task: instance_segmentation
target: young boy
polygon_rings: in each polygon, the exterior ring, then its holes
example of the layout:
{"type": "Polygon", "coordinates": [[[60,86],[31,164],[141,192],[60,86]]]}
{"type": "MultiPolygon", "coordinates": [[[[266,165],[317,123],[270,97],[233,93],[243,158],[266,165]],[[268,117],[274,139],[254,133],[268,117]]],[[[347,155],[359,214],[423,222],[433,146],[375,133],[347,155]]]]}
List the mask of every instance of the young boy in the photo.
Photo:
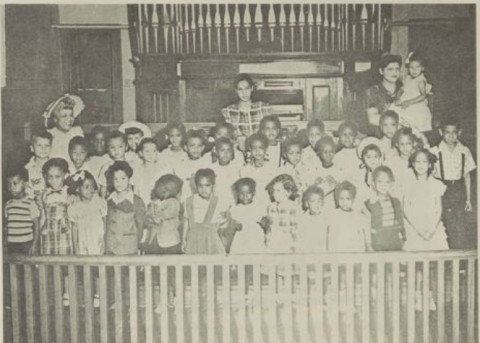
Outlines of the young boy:
{"type": "Polygon", "coordinates": [[[442,141],[437,147],[432,148],[431,152],[435,154],[437,158],[435,172],[435,176],[444,182],[447,187],[442,199],[442,210],[443,222],[446,228],[450,249],[463,249],[468,248],[468,244],[469,238],[466,231],[465,212],[472,212],[471,193],[471,181],[470,172],[476,168],[476,165],[469,148],[462,144],[459,140],[462,130],[459,124],[455,118],[451,118],[444,122],[440,130],[442,141]]]}
{"type": "Polygon", "coordinates": [[[89,137],[90,138],[90,142],[93,148],[92,151],[92,155],[88,161],[93,175],[97,177],[103,164],[104,164],[111,159],[107,153],[107,147],[106,143],[108,135],[108,130],[105,126],[96,125],[92,130],[89,137]]]}
{"type": "Polygon", "coordinates": [[[91,168],[88,160],[89,152],[88,146],[88,142],[85,138],[80,136],[76,136],[70,140],[68,149],[69,153],[70,160],[68,161],[69,165],[69,172],[71,176],[78,172],[84,170],[89,172],[96,177],[91,168]]]}
{"type": "Polygon", "coordinates": [[[6,243],[6,249],[8,253],[33,254],[37,252],[37,248],[40,212],[35,201],[27,197],[26,191],[28,180],[28,173],[25,168],[21,168],[8,175],[7,179],[9,192],[12,197],[5,205],[5,222],[4,243],[6,243]]]}
{"type": "Polygon", "coordinates": [[[282,164],[280,139],[279,139],[281,128],[281,123],[277,116],[270,115],[263,118],[260,123],[260,132],[264,134],[267,137],[269,144],[266,154],[265,160],[271,165],[277,167],[281,166],[282,164]]]}
{"type": "Polygon", "coordinates": [[[307,139],[309,144],[303,150],[302,160],[308,163],[318,164],[319,161],[314,149],[316,144],[325,134],[325,126],[322,120],[315,118],[308,122],[307,127],[307,139]]]}
{"type": "Polygon", "coordinates": [[[32,136],[30,148],[33,154],[29,162],[25,165],[28,175],[26,190],[28,197],[32,199],[43,191],[46,187],[44,177],[42,172],[42,168],[44,164],[50,157],[53,135],[47,131],[42,132],[34,133],[32,136]]]}
{"type": "Polygon", "coordinates": [[[100,169],[98,177],[98,183],[100,191],[100,195],[105,198],[107,197],[108,193],[107,188],[107,184],[106,173],[110,166],[116,161],[125,161],[125,157],[127,146],[127,141],[125,136],[122,132],[118,131],[112,131],[107,140],[107,150],[110,160],[105,163],[100,169]]]}
{"type": "Polygon", "coordinates": [[[347,179],[353,180],[356,175],[355,175],[361,162],[357,155],[355,142],[356,143],[358,132],[358,127],[355,122],[351,121],[346,121],[341,123],[338,129],[338,138],[339,136],[338,146],[339,150],[337,152],[335,156],[335,163],[339,169],[343,171],[347,179]]]}
{"type": "Polygon", "coordinates": [[[381,115],[380,120],[380,130],[382,134],[380,141],[384,159],[386,160],[398,155],[398,150],[394,147],[392,139],[399,128],[399,117],[397,113],[393,111],[387,110],[381,115]]]}

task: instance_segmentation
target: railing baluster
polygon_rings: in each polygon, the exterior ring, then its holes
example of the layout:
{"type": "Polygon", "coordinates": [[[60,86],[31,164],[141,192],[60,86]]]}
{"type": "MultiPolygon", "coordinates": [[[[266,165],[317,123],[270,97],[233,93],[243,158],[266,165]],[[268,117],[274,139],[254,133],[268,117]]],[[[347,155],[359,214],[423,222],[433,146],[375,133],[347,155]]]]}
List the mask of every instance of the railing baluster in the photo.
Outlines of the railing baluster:
{"type": "Polygon", "coordinates": [[[154,40],[155,38],[153,24],[153,5],[149,4],[147,6],[146,4],[147,15],[147,19],[146,23],[147,27],[146,26],[147,40],[148,52],[151,53],[156,53],[155,43],[154,40]]]}
{"type": "Polygon", "coordinates": [[[186,53],[189,54],[190,52],[190,40],[189,33],[191,29],[190,18],[190,13],[189,8],[190,10],[190,6],[189,4],[185,4],[185,13],[184,30],[186,45],[186,53]]]}
{"type": "Polygon", "coordinates": [[[467,318],[468,342],[475,342],[475,329],[474,325],[475,311],[475,304],[477,304],[475,300],[475,274],[474,276],[475,270],[475,258],[468,258],[468,267],[467,271],[468,275],[468,298],[467,302],[468,302],[467,318]]]}
{"type": "Polygon", "coordinates": [[[385,281],[385,264],[382,262],[377,262],[377,314],[376,312],[377,318],[377,343],[384,343],[385,341],[385,281]]]}
{"type": "Polygon", "coordinates": [[[244,24],[244,28],[246,35],[246,40],[249,41],[250,41],[250,31],[252,23],[250,10],[249,5],[250,4],[246,4],[245,7],[243,23],[244,24]]]}
{"type": "Polygon", "coordinates": [[[75,265],[68,265],[68,278],[69,282],[68,283],[69,287],[68,289],[69,293],[70,309],[70,332],[71,342],[78,342],[78,323],[79,325],[78,316],[78,294],[77,271],[75,265]]]}
{"type": "Polygon", "coordinates": [[[262,306],[261,289],[260,266],[256,263],[253,267],[253,327],[253,336],[254,342],[260,342],[262,333],[261,330],[261,314],[262,306]]]}
{"type": "Polygon", "coordinates": [[[100,342],[107,342],[109,337],[108,318],[108,310],[109,310],[108,306],[107,285],[106,265],[99,265],[99,274],[100,296],[100,335],[101,333],[100,342]]]}
{"type": "Polygon", "coordinates": [[[276,21],[274,8],[272,3],[269,5],[268,20],[268,25],[270,29],[271,41],[273,42],[275,37],[275,33],[276,21]]]}
{"type": "Polygon", "coordinates": [[[352,14],[351,18],[352,30],[352,50],[355,50],[357,45],[356,43],[357,39],[356,34],[357,16],[357,6],[358,5],[354,4],[352,6],[352,14]]]}
{"type": "MultiPolygon", "coordinates": [[[[122,287],[123,279],[121,274],[122,272],[121,266],[115,265],[113,269],[114,273],[114,279],[115,287],[114,285],[115,305],[115,338],[116,342],[121,343],[123,342],[123,329],[124,325],[123,314],[124,309],[123,298],[123,292],[122,287]]],[[[148,336],[148,329],[147,334],[148,336]]]]}
{"type": "Polygon", "coordinates": [[[291,48],[292,53],[295,49],[294,47],[295,37],[295,24],[296,18],[295,13],[294,4],[291,4],[290,7],[289,21],[289,25],[291,33],[291,44],[292,50],[291,48]]]}
{"type": "Polygon", "coordinates": [[[262,37],[263,17],[262,13],[261,4],[257,4],[254,10],[254,16],[255,26],[257,30],[258,37],[258,41],[260,42],[262,37]]]}
{"type": "Polygon", "coordinates": [[[163,14],[162,16],[163,20],[163,31],[164,37],[165,51],[166,55],[169,51],[168,47],[169,45],[169,36],[170,22],[170,18],[166,3],[160,6],[162,6],[163,14]]]}
{"type": "Polygon", "coordinates": [[[240,51],[240,46],[239,31],[241,26],[240,15],[238,4],[239,3],[235,3],[233,20],[233,24],[235,29],[236,39],[236,50],[238,54],[240,51]]]}
{"type": "Polygon", "coordinates": [[[175,308],[176,317],[177,341],[182,343],[184,340],[184,295],[183,272],[183,265],[175,265],[175,281],[176,287],[175,291],[176,295],[175,308]]]}
{"type": "Polygon", "coordinates": [[[152,272],[152,266],[144,266],[144,294],[145,312],[146,334],[146,343],[153,343],[154,340],[153,335],[153,295],[152,272]]]}
{"type": "Polygon", "coordinates": [[[230,34],[231,22],[233,18],[232,19],[231,14],[229,11],[229,4],[225,4],[224,23],[224,27],[226,43],[226,53],[229,54],[230,52],[230,34]]]}
{"type": "Polygon", "coordinates": [[[159,279],[160,287],[160,328],[161,342],[169,342],[169,322],[168,299],[168,292],[169,294],[168,285],[168,266],[163,265],[159,267],[160,269],[160,275],[159,279]]]}
{"type": "Polygon", "coordinates": [[[198,265],[191,265],[191,298],[192,318],[191,323],[192,321],[192,343],[198,343],[199,341],[199,299],[200,295],[199,292],[198,265]]]}
{"type": "Polygon", "coordinates": [[[200,47],[202,55],[204,51],[204,43],[203,45],[204,37],[204,32],[205,22],[204,17],[203,4],[199,4],[199,19],[198,23],[200,40],[200,47]]]}
{"type": "Polygon", "coordinates": [[[208,264],[206,267],[207,271],[206,280],[207,306],[207,343],[214,343],[215,337],[215,293],[214,270],[214,265],[208,264]]]}
{"type": "Polygon", "coordinates": [[[407,310],[407,331],[408,329],[407,338],[407,342],[414,342],[415,338],[415,293],[416,279],[415,281],[416,273],[416,262],[411,260],[408,264],[408,277],[407,281],[408,283],[407,289],[408,287],[407,310]]]}
{"type": "MultiPolygon", "coordinates": [[[[10,264],[10,282],[11,304],[12,317],[13,341],[15,343],[20,343],[21,339],[20,322],[21,322],[20,317],[20,310],[19,293],[18,272],[17,268],[20,268],[15,264],[10,264]]],[[[60,302],[62,297],[57,297],[60,298],[60,302]]]]}
{"type": "Polygon", "coordinates": [[[268,301],[269,299],[268,306],[268,334],[269,342],[277,342],[279,341],[277,333],[277,295],[276,282],[277,284],[276,277],[276,264],[271,264],[268,268],[269,272],[268,276],[269,284],[268,301]]]}
{"type": "Polygon", "coordinates": [[[130,314],[130,318],[129,322],[130,326],[130,341],[135,342],[139,340],[138,335],[138,295],[137,274],[137,270],[136,266],[129,266],[129,292],[130,314]]]}
{"type": "Polygon", "coordinates": [[[177,4],[176,7],[176,21],[175,25],[177,38],[177,52],[181,54],[182,52],[183,54],[183,39],[182,24],[183,20],[182,11],[183,5],[177,4]]]}
{"type": "Polygon", "coordinates": [[[298,328],[300,332],[300,336],[301,342],[305,343],[309,341],[308,321],[308,306],[310,298],[309,296],[308,287],[307,269],[308,265],[306,263],[299,266],[300,270],[299,271],[300,277],[299,281],[300,297],[298,307],[300,307],[299,311],[299,315],[300,327],[298,328]]]}
{"type": "Polygon", "coordinates": [[[221,24],[220,5],[217,3],[215,8],[214,25],[217,30],[217,43],[218,53],[221,54],[221,24]]]}
{"type": "Polygon", "coordinates": [[[367,262],[363,262],[362,265],[362,309],[362,343],[370,343],[370,264],[367,262]]]}
{"type": "Polygon", "coordinates": [[[91,342],[95,340],[93,333],[94,333],[93,328],[94,311],[93,308],[93,301],[92,284],[91,269],[90,265],[84,265],[83,268],[83,285],[84,291],[85,321],[85,338],[86,342],[91,342]]]}
{"type": "Polygon", "coordinates": [[[354,263],[347,263],[346,266],[346,278],[345,276],[346,282],[346,338],[347,342],[353,342],[354,340],[355,327],[354,324],[355,299],[354,290],[355,289],[354,284],[354,263]]]}
{"type": "Polygon", "coordinates": [[[286,21],[285,8],[284,10],[285,5],[283,4],[278,5],[280,6],[279,23],[281,31],[281,44],[282,52],[286,51],[285,50],[285,33],[286,21]]]}
{"type": "Polygon", "coordinates": [[[158,15],[157,8],[158,5],[151,5],[152,17],[151,23],[153,32],[153,39],[154,37],[153,52],[159,54],[160,52],[158,42],[159,19],[158,15]]]}
{"type": "Polygon", "coordinates": [[[196,4],[192,4],[192,14],[191,16],[192,18],[190,30],[192,33],[192,40],[193,54],[197,53],[196,52],[196,33],[197,29],[196,18],[196,4]]]}
{"type": "Polygon", "coordinates": [[[33,266],[29,265],[24,265],[25,283],[25,299],[27,328],[27,342],[32,343],[35,339],[35,304],[33,300],[34,292],[33,282],[32,271],[33,266]]]}
{"type": "Polygon", "coordinates": [[[314,22],[314,17],[313,13],[312,4],[309,4],[308,7],[308,12],[307,19],[309,31],[309,51],[312,52],[313,50],[312,42],[312,38],[314,22]]]}
{"type": "Polygon", "coordinates": [[[285,333],[285,342],[293,342],[293,323],[292,302],[293,298],[292,277],[292,265],[289,263],[284,266],[285,276],[283,280],[284,284],[283,283],[284,293],[284,297],[283,301],[285,302],[284,311],[285,322],[286,322],[284,327],[286,332],[285,333]]]}
{"type": "Polygon", "coordinates": [[[322,18],[321,7],[324,7],[324,5],[317,4],[317,33],[318,47],[318,51],[321,51],[321,38],[323,34],[323,22],[322,18]]]}
{"type": "Polygon", "coordinates": [[[222,317],[223,323],[222,328],[223,326],[223,337],[222,342],[228,343],[231,339],[231,306],[230,296],[231,292],[230,285],[230,265],[224,264],[222,267],[222,276],[223,298],[223,312],[222,317]]]}
{"type": "Polygon", "coordinates": [[[429,322],[430,308],[430,269],[428,260],[424,260],[422,264],[423,264],[423,277],[422,275],[423,281],[423,310],[423,342],[428,343],[430,340],[429,322]]]}
{"type": "Polygon", "coordinates": [[[246,342],[246,295],[245,282],[246,284],[245,275],[245,264],[238,264],[237,269],[238,267],[238,278],[239,292],[241,301],[239,307],[239,319],[238,326],[239,342],[246,342]]]}
{"type": "Polygon", "coordinates": [[[362,49],[365,50],[366,50],[366,26],[368,22],[368,17],[366,5],[361,5],[362,7],[360,15],[360,21],[362,29],[362,49]]]}
{"type": "Polygon", "coordinates": [[[63,334],[64,332],[64,319],[63,308],[64,288],[62,284],[62,266],[58,265],[53,265],[54,279],[54,287],[56,296],[55,299],[55,323],[56,343],[62,343],[64,340],[63,334]]]}
{"type": "Polygon", "coordinates": [[[300,8],[299,15],[298,23],[300,30],[300,36],[301,48],[301,52],[304,52],[304,37],[305,19],[305,15],[304,8],[303,4],[300,4],[300,8]]]}
{"type": "Polygon", "coordinates": [[[324,327],[324,290],[323,285],[324,281],[323,270],[323,264],[315,264],[315,294],[314,296],[315,302],[312,307],[313,308],[314,316],[318,320],[313,320],[313,327],[315,334],[315,342],[320,342],[325,340],[324,327]]]}
{"type": "Polygon", "coordinates": [[[438,263],[438,271],[437,280],[438,284],[437,297],[437,327],[438,331],[437,336],[437,341],[440,343],[444,343],[445,339],[445,306],[445,263],[442,259],[436,263],[438,263]]]}
{"type": "Polygon", "coordinates": [[[330,20],[330,9],[331,5],[325,5],[324,10],[324,23],[325,41],[324,43],[325,51],[329,51],[330,49],[330,44],[332,44],[331,39],[330,20]]]}
{"type": "Polygon", "coordinates": [[[401,284],[400,275],[400,262],[393,262],[392,265],[393,299],[393,314],[392,318],[393,322],[393,343],[399,343],[400,337],[400,295],[400,282],[401,284]]]}
{"type": "Polygon", "coordinates": [[[208,46],[208,50],[211,55],[212,52],[211,35],[212,23],[212,19],[210,9],[210,4],[207,4],[207,10],[205,19],[205,23],[207,30],[208,46]]]}
{"type": "MultiPolygon", "coordinates": [[[[49,298],[48,291],[50,288],[48,284],[49,282],[49,278],[47,278],[47,266],[44,264],[40,264],[39,267],[40,301],[40,312],[43,314],[40,316],[41,326],[41,332],[42,342],[50,342],[50,333],[51,335],[50,326],[50,313],[48,300],[49,298]]],[[[14,313],[14,309],[12,305],[12,314],[14,313]]],[[[15,325],[13,327],[15,330],[15,325]]]]}
{"type": "Polygon", "coordinates": [[[452,271],[452,290],[453,294],[452,313],[452,318],[453,322],[452,329],[453,327],[452,336],[452,342],[456,343],[460,342],[459,319],[460,321],[459,310],[459,259],[452,259],[453,266],[452,271]]]}
{"type": "Polygon", "coordinates": [[[331,327],[331,339],[332,343],[339,343],[339,336],[340,331],[339,324],[340,324],[339,319],[339,265],[336,263],[331,263],[331,272],[330,297],[329,301],[331,302],[330,306],[331,320],[330,319],[331,327]]]}

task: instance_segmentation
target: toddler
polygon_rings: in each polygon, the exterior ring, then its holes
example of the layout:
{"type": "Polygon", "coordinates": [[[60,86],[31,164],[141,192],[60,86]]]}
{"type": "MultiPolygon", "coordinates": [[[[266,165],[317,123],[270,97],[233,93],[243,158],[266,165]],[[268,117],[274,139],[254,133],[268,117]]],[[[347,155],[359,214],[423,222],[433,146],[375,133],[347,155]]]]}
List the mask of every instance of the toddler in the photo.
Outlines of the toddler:
{"type": "Polygon", "coordinates": [[[25,167],[28,173],[28,181],[26,187],[26,191],[29,198],[33,199],[46,189],[46,185],[42,170],[44,163],[49,160],[50,156],[52,140],[52,135],[47,130],[42,132],[34,133],[32,136],[30,150],[32,151],[33,155],[25,167]]]}
{"type": "Polygon", "coordinates": [[[160,157],[167,169],[168,173],[173,173],[174,167],[183,163],[189,158],[183,147],[182,143],[186,133],[186,130],[184,124],[180,122],[171,122],[167,124],[165,129],[168,141],[168,145],[166,149],[162,150],[160,157]]]}
{"type": "Polygon", "coordinates": [[[371,235],[371,241],[372,248],[376,251],[388,251],[401,250],[406,238],[403,219],[404,215],[400,202],[397,198],[393,198],[390,194],[391,189],[394,178],[391,169],[385,166],[379,166],[373,172],[373,181],[376,194],[365,202],[365,206],[364,213],[368,219],[371,235]]]}
{"type": "Polygon", "coordinates": [[[444,195],[442,199],[442,205],[443,221],[446,227],[449,245],[451,249],[464,249],[469,247],[470,237],[468,237],[465,219],[465,213],[473,211],[471,200],[471,173],[476,167],[475,162],[469,149],[459,141],[459,137],[462,131],[457,118],[446,118],[441,127],[440,132],[442,139],[441,143],[436,147],[431,150],[437,158],[435,176],[442,181],[447,187],[444,195]]]}
{"type": "Polygon", "coordinates": [[[382,151],[380,147],[380,143],[378,139],[373,137],[368,137],[362,140],[357,148],[357,154],[361,161],[360,165],[356,172],[356,176],[351,179],[352,183],[356,186],[358,203],[363,204],[368,199],[375,195],[373,176],[373,172],[378,166],[382,165],[383,159],[382,151]]]}
{"type": "Polygon", "coordinates": [[[85,106],[81,98],[80,97],[66,94],[50,104],[49,105],[43,115],[46,127],[53,137],[50,157],[58,157],[69,161],[68,146],[71,139],[76,136],[83,136],[83,132],[81,126],[73,126],[75,118],[82,112],[85,106]]]}
{"type": "Polygon", "coordinates": [[[152,201],[148,206],[145,224],[145,234],[141,242],[144,246],[144,250],[146,254],[181,254],[180,222],[181,206],[178,199],[182,186],[183,181],[173,174],[167,174],[160,177],[156,182],[153,188],[152,195],[152,201]]]}
{"type": "Polygon", "coordinates": [[[223,201],[233,204],[234,200],[232,190],[232,186],[235,181],[239,179],[240,175],[240,168],[238,164],[234,162],[234,157],[235,155],[233,142],[229,138],[221,137],[214,141],[216,142],[212,151],[217,161],[211,166],[216,175],[216,188],[218,197],[223,201]]]}
{"type": "Polygon", "coordinates": [[[277,116],[270,115],[263,118],[260,123],[260,132],[266,136],[268,140],[268,147],[266,153],[265,159],[267,163],[275,167],[279,167],[282,163],[281,148],[280,137],[281,127],[281,123],[277,116]]]}
{"type": "Polygon", "coordinates": [[[185,224],[182,242],[182,250],[187,254],[225,254],[226,251],[219,232],[227,227],[229,218],[228,210],[215,194],[214,190],[215,186],[215,174],[213,170],[209,169],[201,169],[196,172],[194,177],[197,193],[187,198],[185,206],[186,212],[185,224]]]}
{"type": "Polygon", "coordinates": [[[395,134],[399,128],[399,117],[397,113],[391,110],[387,110],[381,115],[380,120],[380,130],[382,134],[382,138],[380,140],[381,147],[383,152],[383,156],[385,160],[393,157],[399,154],[398,153],[393,144],[392,140],[395,134]]]}
{"type": "Polygon", "coordinates": [[[298,139],[294,138],[287,138],[282,145],[282,150],[284,162],[282,166],[279,169],[279,173],[291,174],[300,192],[305,191],[308,186],[314,183],[317,176],[316,170],[309,163],[305,163],[303,160],[302,142],[298,139]]]}
{"type": "Polygon", "coordinates": [[[144,202],[146,204],[150,203],[151,199],[152,189],[154,188],[155,182],[158,178],[166,173],[166,168],[159,160],[159,155],[157,145],[152,138],[144,138],[139,144],[137,148],[137,153],[141,161],[133,165],[134,173],[132,179],[132,183],[134,187],[134,193],[140,197],[144,202]]]}
{"type": "Polygon", "coordinates": [[[303,208],[305,212],[300,215],[298,225],[299,230],[298,234],[299,242],[299,251],[305,253],[323,253],[327,252],[327,227],[325,224],[325,215],[323,214],[324,200],[324,192],[319,186],[312,185],[303,193],[302,202],[303,208]]]}
{"type": "Polygon", "coordinates": [[[104,198],[106,198],[108,194],[108,190],[107,183],[106,173],[112,164],[116,161],[124,161],[127,145],[127,143],[125,135],[119,131],[112,131],[107,140],[107,151],[110,158],[100,169],[98,177],[98,182],[100,191],[100,195],[104,198]]]}
{"type": "Polygon", "coordinates": [[[261,225],[265,233],[265,240],[267,252],[272,253],[291,253],[297,251],[297,238],[298,220],[300,209],[296,200],[298,197],[298,189],[292,177],[287,174],[282,174],[277,176],[266,186],[271,199],[271,203],[267,208],[267,215],[261,219],[261,225]]]}
{"type": "Polygon", "coordinates": [[[69,170],[70,176],[80,171],[87,171],[93,175],[88,159],[89,151],[88,142],[85,138],[80,136],[75,136],[77,137],[73,137],[69,143],[68,149],[69,153],[69,170]]]}
{"type": "Polygon", "coordinates": [[[90,139],[90,143],[93,149],[92,150],[90,158],[88,161],[93,175],[96,179],[98,176],[102,165],[108,162],[110,158],[107,152],[107,140],[109,133],[108,129],[104,126],[96,125],[92,130],[89,137],[90,139]]]}
{"type": "Polygon", "coordinates": [[[5,203],[4,214],[4,227],[5,231],[3,235],[3,239],[5,244],[7,253],[32,254],[36,254],[38,250],[38,236],[40,212],[35,202],[27,196],[28,174],[26,168],[20,168],[7,175],[8,190],[12,198],[5,203]]]}
{"type": "Polygon", "coordinates": [[[233,188],[236,198],[236,205],[232,208],[231,213],[232,219],[239,223],[238,229],[235,234],[233,240],[230,250],[230,254],[252,254],[265,252],[265,240],[264,233],[259,224],[265,210],[264,205],[255,200],[256,184],[252,178],[242,178],[233,183],[233,188]]]}
{"type": "Polygon", "coordinates": [[[108,168],[106,177],[113,189],[107,201],[107,220],[105,240],[106,245],[105,248],[107,254],[120,255],[132,255],[137,253],[139,246],[140,239],[144,229],[144,219],[146,211],[145,205],[142,199],[133,193],[130,181],[133,174],[133,170],[127,162],[117,160],[108,168]]]}
{"type": "Polygon", "coordinates": [[[367,224],[363,215],[355,209],[354,205],[356,194],[356,187],[348,181],[344,181],[336,186],[334,193],[337,208],[328,215],[327,223],[328,231],[328,239],[327,248],[328,252],[366,252],[366,247],[370,245],[366,240],[365,232],[367,229],[367,224]]]}
{"type": "Polygon", "coordinates": [[[137,153],[137,148],[142,139],[151,137],[151,132],[149,127],[142,123],[135,121],[131,121],[123,124],[119,127],[119,131],[125,134],[126,139],[127,143],[127,150],[125,154],[125,160],[132,166],[138,163],[141,163],[141,160],[137,153]]]}

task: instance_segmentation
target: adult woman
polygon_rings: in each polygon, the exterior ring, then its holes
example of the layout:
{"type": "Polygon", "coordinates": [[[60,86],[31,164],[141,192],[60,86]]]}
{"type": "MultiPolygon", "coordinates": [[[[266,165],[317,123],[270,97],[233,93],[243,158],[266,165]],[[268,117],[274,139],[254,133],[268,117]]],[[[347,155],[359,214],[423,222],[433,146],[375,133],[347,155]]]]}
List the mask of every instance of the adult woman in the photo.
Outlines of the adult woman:
{"type": "Polygon", "coordinates": [[[233,85],[239,99],[237,103],[230,105],[222,110],[222,115],[225,121],[232,124],[235,128],[238,137],[247,137],[259,130],[259,125],[264,116],[270,115],[270,105],[260,102],[252,102],[251,96],[254,89],[254,83],[250,75],[243,73],[237,75],[234,79],[233,85]]]}
{"type": "Polygon", "coordinates": [[[374,85],[367,90],[366,103],[367,107],[366,111],[368,123],[372,129],[379,126],[379,120],[382,113],[389,108],[392,103],[394,103],[401,90],[402,84],[400,80],[400,71],[402,64],[401,56],[388,54],[381,57],[379,72],[382,77],[382,81],[374,85]]]}

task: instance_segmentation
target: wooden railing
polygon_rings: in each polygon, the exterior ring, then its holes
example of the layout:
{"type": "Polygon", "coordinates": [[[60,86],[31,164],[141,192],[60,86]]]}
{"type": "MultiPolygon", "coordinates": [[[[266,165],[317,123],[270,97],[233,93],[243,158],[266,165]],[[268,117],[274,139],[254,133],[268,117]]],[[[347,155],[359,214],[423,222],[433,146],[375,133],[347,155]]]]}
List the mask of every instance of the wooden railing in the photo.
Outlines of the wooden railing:
{"type": "Polygon", "coordinates": [[[477,294],[477,251],[449,251],[447,252],[302,255],[188,256],[78,256],[52,257],[6,256],[4,260],[4,316],[5,342],[294,342],[408,342],[476,342],[478,317],[477,294]],[[94,306],[95,283],[98,279],[99,307],[94,306]],[[68,307],[63,302],[62,295],[69,293],[68,307]]]}
{"type": "Polygon", "coordinates": [[[193,55],[214,54],[218,55],[231,54],[277,52],[324,52],[385,50],[385,37],[391,16],[391,6],[376,4],[365,5],[359,4],[248,4],[236,4],[160,4],[128,5],[128,15],[131,45],[133,56],[152,54],[172,54],[193,55]]]}

